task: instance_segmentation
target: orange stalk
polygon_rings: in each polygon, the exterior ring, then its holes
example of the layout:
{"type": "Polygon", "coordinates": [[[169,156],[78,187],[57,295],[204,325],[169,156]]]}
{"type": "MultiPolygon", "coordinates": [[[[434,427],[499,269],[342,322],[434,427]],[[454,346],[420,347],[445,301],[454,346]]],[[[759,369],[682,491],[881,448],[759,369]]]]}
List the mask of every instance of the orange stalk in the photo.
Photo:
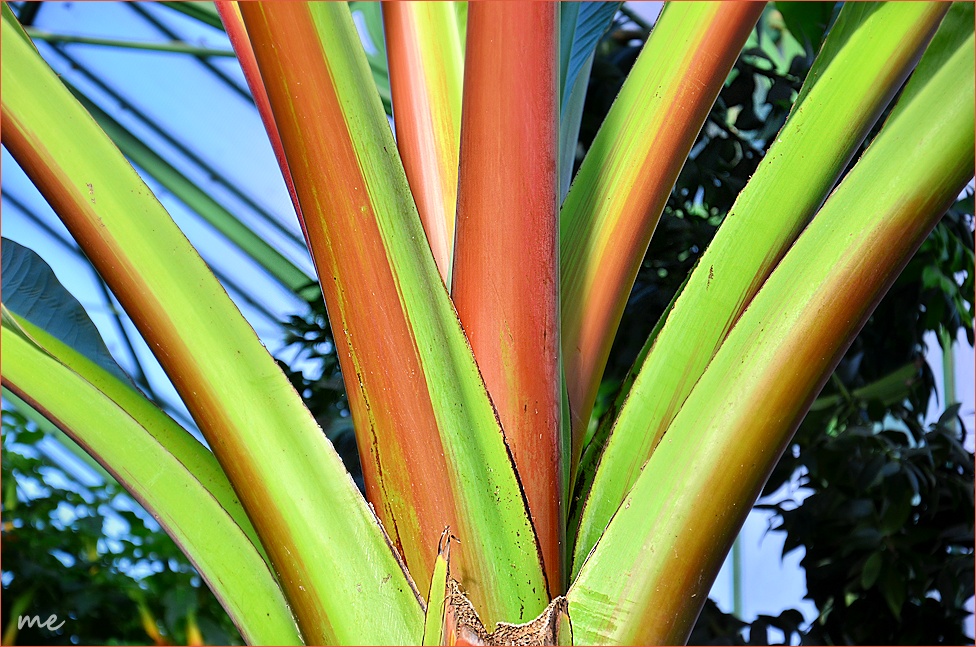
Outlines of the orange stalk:
{"type": "Polygon", "coordinates": [[[557,4],[474,3],[469,7],[462,121],[456,256],[452,294],[457,311],[495,406],[516,465],[542,551],[551,596],[562,592],[564,458],[560,404],[557,248],[558,57],[557,4]]]}
{"type": "Polygon", "coordinates": [[[241,7],[295,181],[346,384],[369,499],[416,581],[430,581],[441,531],[449,525],[461,540],[457,553],[458,573],[478,607],[493,621],[517,621],[536,615],[548,601],[536,541],[497,420],[430,250],[375,87],[364,82],[370,73],[347,8],[339,3],[243,3],[241,7]]]}
{"type": "Polygon", "coordinates": [[[446,285],[450,285],[453,256],[458,175],[458,156],[461,120],[462,52],[455,9],[452,2],[382,2],[397,146],[439,272],[446,285]]]}
{"type": "Polygon", "coordinates": [[[677,176],[734,62],[763,9],[765,3],[749,2],[668,4],[584,160],[561,210],[561,276],[562,342],[573,429],[573,466],[578,461],[582,442],[610,348],[638,270],[677,176]]]}
{"type": "Polygon", "coordinates": [[[356,272],[349,271],[342,261],[343,257],[387,258],[352,142],[328,68],[309,74],[312,59],[301,54],[319,50],[318,36],[311,22],[294,16],[305,11],[301,4],[252,4],[240,6],[252,34],[271,103],[318,115],[315,125],[307,128],[301,119],[281,119],[279,125],[284,147],[295,173],[310,249],[320,277],[343,375],[352,377],[348,391],[350,409],[356,425],[371,430],[371,440],[357,434],[367,495],[416,581],[428,580],[433,557],[411,549],[410,543],[419,539],[421,544],[435,547],[444,525],[458,526],[452,515],[426,524],[422,510],[454,510],[448,487],[402,488],[403,498],[395,501],[386,497],[387,479],[422,472],[432,476],[444,473],[443,453],[436,443],[435,422],[429,401],[423,398],[394,402],[406,375],[424,374],[416,353],[403,351],[414,347],[410,327],[401,310],[396,284],[387,263],[362,263],[356,272]],[[404,429],[400,443],[384,443],[375,430],[404,429]],[[384,322],[384,335],[355,334],[378,320],[384,322]],[[389,393],[390,401],[367,400],[367,393],[389,393]],[[301,44],[290,51],[272,46],[276,41],[301,44]],[[296,81],[307,87],[307,94],[292,98],[296,81]],[[336,235],[340,232],[359,232],[360,236],[336,235]],[[330,187],[352,187],[338,192],[330,187]],[[383,465],[392,466],[384,475],[383,465]]]}
{"type": "Polygon", "coordinates": [[[240,64],[257,109],[264,125],[294,208],[306,238],[308,240],[293,179],[289,170],[281,140],[268,97],[243,20],[238,2],[231,0],[215,0],[215,6],[240,64]]]}

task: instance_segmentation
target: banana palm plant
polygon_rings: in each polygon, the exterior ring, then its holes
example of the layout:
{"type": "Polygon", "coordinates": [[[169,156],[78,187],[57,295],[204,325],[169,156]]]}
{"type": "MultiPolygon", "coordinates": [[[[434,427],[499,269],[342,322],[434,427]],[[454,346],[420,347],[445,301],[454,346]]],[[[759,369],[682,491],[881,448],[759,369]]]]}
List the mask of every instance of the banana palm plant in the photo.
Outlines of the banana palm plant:
{"type": "MultiPolygon", "coordinates": [[[[590,424],[597,391],[624,305],[671,188],[720,89],[764,8],[762,3],[677,3],[667,5],[574,178],[573,153],[592,48],[618,5],[495,2],[383,4],[395,138],[346,3],[220,3],[216,5],[268,132],[315,267],[335,337],[365,477],[365,499],[294,389],[201,258],[110,138],[111,122],[70,91],[43,61],[8,6],[3,9],[2,139],[123,306],[169,376],[207,445],[154,405],[96,348],[86,347],[71,318],[30,297],[43,263],[28,250],[3,242],[3,384],[80,444],[150,510],[189,556],[249,642],[281,644],[666,644],[685,641],[732,541],[806,410],[897,273],[974,174],[973,5],[857,2],[840,10],[781,132],[640,354],[613,406],[594,431],[590,424]],[[876,138],[845,175],[855,153],[895,95],[898,100],[876,138]]],[[[280,284],[303,290],[302,278],[262,240],[228,224],[228,235],[263,259],[280,284]]]]}

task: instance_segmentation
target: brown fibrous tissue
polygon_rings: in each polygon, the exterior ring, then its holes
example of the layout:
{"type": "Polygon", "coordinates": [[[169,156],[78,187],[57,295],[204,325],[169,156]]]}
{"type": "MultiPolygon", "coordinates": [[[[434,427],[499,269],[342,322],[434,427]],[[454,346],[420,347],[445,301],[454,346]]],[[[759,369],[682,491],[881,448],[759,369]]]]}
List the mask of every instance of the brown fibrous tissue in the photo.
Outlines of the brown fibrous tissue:
{"type": "Polygon", "coordinates": [[[571,637],[560,634],[560,626],[569,628],[568,603],[564,596],[556,597],[537,618],[527,623],[522,624],[498,623],[493,633],[487,631],[472,605],[455,580],[451,579],[448,584],[448,592],[444,617],[444,629],[445,644],[452,645],[490,646],[497,645],[525,646],[571,644],[571,637]]]}

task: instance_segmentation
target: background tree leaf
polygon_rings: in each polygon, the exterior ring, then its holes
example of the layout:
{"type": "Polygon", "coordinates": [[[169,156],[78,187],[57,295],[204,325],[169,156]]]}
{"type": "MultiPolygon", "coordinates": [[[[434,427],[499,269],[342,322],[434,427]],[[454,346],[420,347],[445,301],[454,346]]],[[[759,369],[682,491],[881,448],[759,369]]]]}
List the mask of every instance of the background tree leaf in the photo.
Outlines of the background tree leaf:
{"type": "Polygon", "coordinates": [[[47,263],[34,251],[4,237],[0,246],[0,275],[3,303],[11,311],[50,333],[120,379],[130,383],[130,379],[114,360],[97,329],[78,300],[65,289],[47,263]]]}
{"type": "Polygon", "coordinates": [[[775,5],[781,14],[786,27],[790,32],[811,55],[815,54],[823,40],[825,34],[835,12],[836,2],[776,2],[775,5]]]}
{"type": "Polygon", "coordinates": [[[623,2],[562,2],[560,6],[560,87],[561,103],[564,109],[573,85],[601,39],[613,23],[613,19],[623,2]]]}

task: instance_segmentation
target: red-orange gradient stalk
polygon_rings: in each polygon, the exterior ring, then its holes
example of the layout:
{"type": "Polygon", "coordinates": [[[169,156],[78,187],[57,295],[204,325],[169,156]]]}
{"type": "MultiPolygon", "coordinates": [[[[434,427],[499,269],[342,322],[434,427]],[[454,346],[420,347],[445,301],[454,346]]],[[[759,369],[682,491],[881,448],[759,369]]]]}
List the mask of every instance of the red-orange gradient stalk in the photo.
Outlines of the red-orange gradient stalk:
{"type": "Polygon", "coordinates": [[[408,375],[423,375],[410,327],[406,321],[356,155],[328,68],[319,51],[318,36],[310,21],[303,20],[303,3],[253,3],[241,7],[250,29],[254,30],[256,52],[263,65],[276,64],[267,86],[272,105],[288,107],[300,115],[319,115],[313,126],[298,119],[282,120],[279,127],[304,208],[304,223],[322,287],[342,371],[347,378],[349,404],[353,419],[371,432],[372,443],[357,435],[367,494],[392,541],[401,552],[415,581],[428,581],[439,535],[445,525],[457,527],[450,487],[440,480],[446,472],[431,404],[423,391],[410,398],[396,398],[408,375]],[[406,496],[387,498],[381,465],[399,465],[402,469],[385,477],[409,479],[414,474],[427,474],[427,488],[398,488],[406,496]],[[381,442],[376,430],[411,430],[400,435],[400,443],[381,442]],[[356,334],[374,326],[382,320],[384,334],[356,334]],[[293,48],[274,48],[273,40],[287,37],[293,48]],[[309,88],[307,94],[293,95],[295,81],[309,88]],[[368,400],[368,393],[390,394],[387,401],[368,400]],[[349,259],[370,259],[356,263],[349,259]]]}
{"type": "Polygon", "coordinates": [[[238,2],[231,0],[216,0],[214,3],[239,62],[258,111],[264,125],[294,208],[308,244],[308,239],[294,182],[285,155],[277,125],[274,118],[269,100],[242,17],[238,2]]]}
{"type": "Polygon", "coordinates": [[[501,422],[519,474],[539,540],[551,596],[563,591],[563,443],[561,439],[557,243],[558,215],[557,172],[558,135],[557,78],[558,5],[554,3],[497,3],[472,3],[469,7],[462,115],[458,213],[452,293],[455,305],[501,422]]]}
{"type": "Polygon", "coordinates": [[[450,2],[382,2],[397,146],[439,272],[448,286],[451,280],[457,199],[458,166],[463,60],[454,5],[450,2]]]}
{"type": "Polygon", "coordinates": [[[387,121],[373,85],[348,7],[339,3],[265,3],[241,5],[296,185],[337,348],[355,427],[368,497],[416,581],[430,581],[441,530],[449,525],[459,538],[457,573],[482,616],[494,621],[522,622],[544,609],[546,585],[537,543],[502,435],[470,349],[431,254],[387,121]]]}
{"type": "Polygon", "coordinates": [[[658,39],[652,34],[595,139],[562,206],[561,253],[562,344],[573,431],[573,471],[581,453],[583,439],[616,331],[648,245],[679,173],[724,82],[765,5],[757,2],[717,2],[713,3],[677,3],[666,8],[656,27],[658,39]]]}

